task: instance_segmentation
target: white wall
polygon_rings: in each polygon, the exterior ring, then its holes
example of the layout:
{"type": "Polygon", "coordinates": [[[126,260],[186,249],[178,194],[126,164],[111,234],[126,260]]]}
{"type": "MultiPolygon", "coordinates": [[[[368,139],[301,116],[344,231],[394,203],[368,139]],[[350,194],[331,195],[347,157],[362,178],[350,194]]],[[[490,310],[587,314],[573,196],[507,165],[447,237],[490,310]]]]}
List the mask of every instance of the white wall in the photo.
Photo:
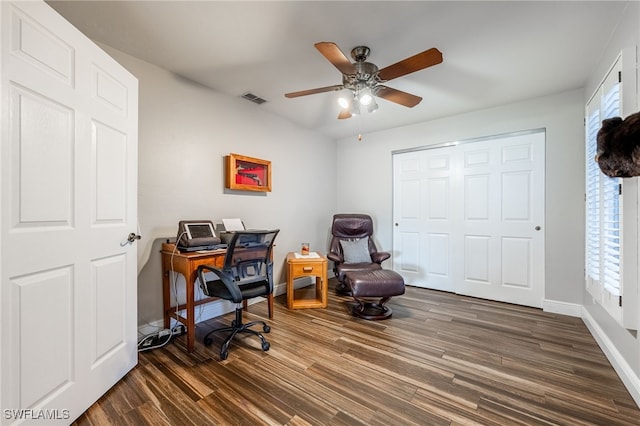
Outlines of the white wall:
{"type": "Polygon", "coordinates": [[[415,125],[371,134],[364,134],[361,143],[354,138],[338,141],[338,210],[345,212],[363,212],[371,214],[376,221],[376,237],[385,250],[392,249],[392,150],[437,144],[531,129],[546,128],[546,149],[545,252],[546,274],[545,299],[575,306],[582,303],[582,291],[584,256],[583,241],[584,217],[583,208],[584,186],[584,159],[583,91],[577,90],[517,103],[445,118],[415,125]]]}
{"type": "Polygon", "coordinates": [[[334,141],[303,129],[272,114],[262,111],[259,106],[239,98],[228,97],[106,46],[101,46],[139,79],[139,221],[142,238],[139,242],[139,326],[162,319],[162,281],[159,249],[166,236],[175,238],[179,219],[208,219],[219,221],[224,217],[241,217],[248,228],[279,228],[274,255],[276,285],[286,280],[283,267],[287,252],[298,249],[302,241],[309,241],[312,249],[325,250],[327,234],[335,208],[336,164],[336,146],[334,141]],[[268,193],[253,193],[224,190],[223,158],[231,152],[272,161],[272,191],[268,193]]]}

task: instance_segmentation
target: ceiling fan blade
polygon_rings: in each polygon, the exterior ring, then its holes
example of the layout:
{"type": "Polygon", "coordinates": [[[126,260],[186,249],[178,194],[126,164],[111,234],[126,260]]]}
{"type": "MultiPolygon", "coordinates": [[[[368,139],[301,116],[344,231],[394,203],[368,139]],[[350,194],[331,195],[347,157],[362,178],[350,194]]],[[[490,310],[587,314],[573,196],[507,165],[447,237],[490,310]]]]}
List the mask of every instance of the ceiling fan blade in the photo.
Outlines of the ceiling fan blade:
{"type": "Polygon", "coordinates": [[[411,94],[395,89],[382,85],[377,85],[375,89],[375,95],[389,101],[405,106],[410,108],[415,106],[421,102],[422,98],[418,96],[411,94]]]}
{"type": "Polygon", "coordinates": [[[348,110],[344,109],[345,110],[341,110],[337,118],[340,119],[347,119],[352,117],[352,115],[348,110]]]}
{"type": "Polygon", "coordinates": [[[356,74],[356,68],[334,42],[319,42],[314,45],[326,59],[334,65],[341,73],[349,75],[356,74]]]}
{"type": "Polygon", "coordinates": [[[443,61],[442,54],[437,48],[432,48],[386,67],[379,71],[378,76],[382,81],[388,81],[426,68],[440,63],[443,61]]]}
{"type": "Polygon", "coordinates": [[[288,93],[285,94],[285,97],[289,98],[293,98],[303,96],[314,94],[340,90],[345,86],[341,85],[332,85],[334,86],[329,86],[301,91],[288,93]]]}

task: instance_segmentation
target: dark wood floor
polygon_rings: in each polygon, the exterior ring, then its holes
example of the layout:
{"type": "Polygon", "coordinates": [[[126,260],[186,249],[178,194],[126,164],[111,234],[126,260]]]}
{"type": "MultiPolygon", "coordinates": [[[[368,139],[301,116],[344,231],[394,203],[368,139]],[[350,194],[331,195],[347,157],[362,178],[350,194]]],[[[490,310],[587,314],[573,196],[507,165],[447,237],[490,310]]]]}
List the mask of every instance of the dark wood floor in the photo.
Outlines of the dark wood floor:
{"type": "MultiPolygon", "coordinates": [[[[393,318],[378,322],[355,319],[350,314],[351,299],[330,293],[328,309],[287,310],[283,296],[277,298],[268,352],[262,352],[256,338],[250,336],[231,346],[227,361],[219,361],[219,338],[208,348],[201,343],[206,330],[231,322],[232,314],[199,324],[196,351],[187,355],[183,336],[164,348],[141,353],[139,365],[77,420],[77,425],[230,425],[359,425],[640,425],[640,411],[580,319],[547,313],[540,310],[409,287],[405,294],[392,299],[393,318]]],[[[267,317],[266,301],[250,306],[246,320],[267,317]]]]}

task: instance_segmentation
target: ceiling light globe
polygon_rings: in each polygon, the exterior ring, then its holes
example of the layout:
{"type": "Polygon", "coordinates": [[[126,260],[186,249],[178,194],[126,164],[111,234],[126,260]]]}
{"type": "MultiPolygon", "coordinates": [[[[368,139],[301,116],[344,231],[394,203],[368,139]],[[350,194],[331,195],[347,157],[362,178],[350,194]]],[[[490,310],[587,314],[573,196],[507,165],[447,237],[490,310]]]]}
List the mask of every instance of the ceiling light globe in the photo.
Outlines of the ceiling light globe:
{"type": "Polygon", "coordinates": [[[354,94],[351,90],[347,89],[343,89],[338,97],[338,103],[342,109],[344,109],[349,108],[354,98],[354,94]]]}
{"type": "Polygon", "coordinates": [[[354,116],[360,115],[359,103],[358,102],[354,102],[351,106],[351,108],[349,112],[354,116]]]}
{"type": "Polygon", "coordinates": [[[365,93],[360,96],[360,100],[359,100],[361,105],[365,106],[369,105],[373,101],[373,97],[372,95],[368,93],[365,93]]]}

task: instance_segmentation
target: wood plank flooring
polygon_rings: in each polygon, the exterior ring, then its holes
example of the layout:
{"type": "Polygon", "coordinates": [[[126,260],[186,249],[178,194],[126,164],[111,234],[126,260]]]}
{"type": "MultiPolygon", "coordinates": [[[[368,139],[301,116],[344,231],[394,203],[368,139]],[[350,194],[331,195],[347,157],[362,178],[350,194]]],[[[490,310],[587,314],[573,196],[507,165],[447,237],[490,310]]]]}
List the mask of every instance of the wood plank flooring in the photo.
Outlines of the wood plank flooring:
{"type": "MultiPolygon", "coordinates": [[[[640,425],[640,411],[580,319],[546,313],[541,310],[408,287],[405,295],[391,298],[392,318],[384,321],[367,321],[351,317],[352,298],[336,296],[330,288],[328,309],[287,310],[283,296],[276,298],[272,332],[266,335],[272,346],[268,352],[261,352],[258,338],[248,336],[231,345],[228,360],[219,361],[220,336],[207,348],[201,342],[206,331],[231,322],[233,314],[198,324],[196,352],[186,354],[184,335],[163,348],[141,353],[138,366],[79,418],[75,424],[88,425],[440,425],[640,425]]],[[[266,301],[250,306],[244,320],[267,318],[266,301]]]]}

